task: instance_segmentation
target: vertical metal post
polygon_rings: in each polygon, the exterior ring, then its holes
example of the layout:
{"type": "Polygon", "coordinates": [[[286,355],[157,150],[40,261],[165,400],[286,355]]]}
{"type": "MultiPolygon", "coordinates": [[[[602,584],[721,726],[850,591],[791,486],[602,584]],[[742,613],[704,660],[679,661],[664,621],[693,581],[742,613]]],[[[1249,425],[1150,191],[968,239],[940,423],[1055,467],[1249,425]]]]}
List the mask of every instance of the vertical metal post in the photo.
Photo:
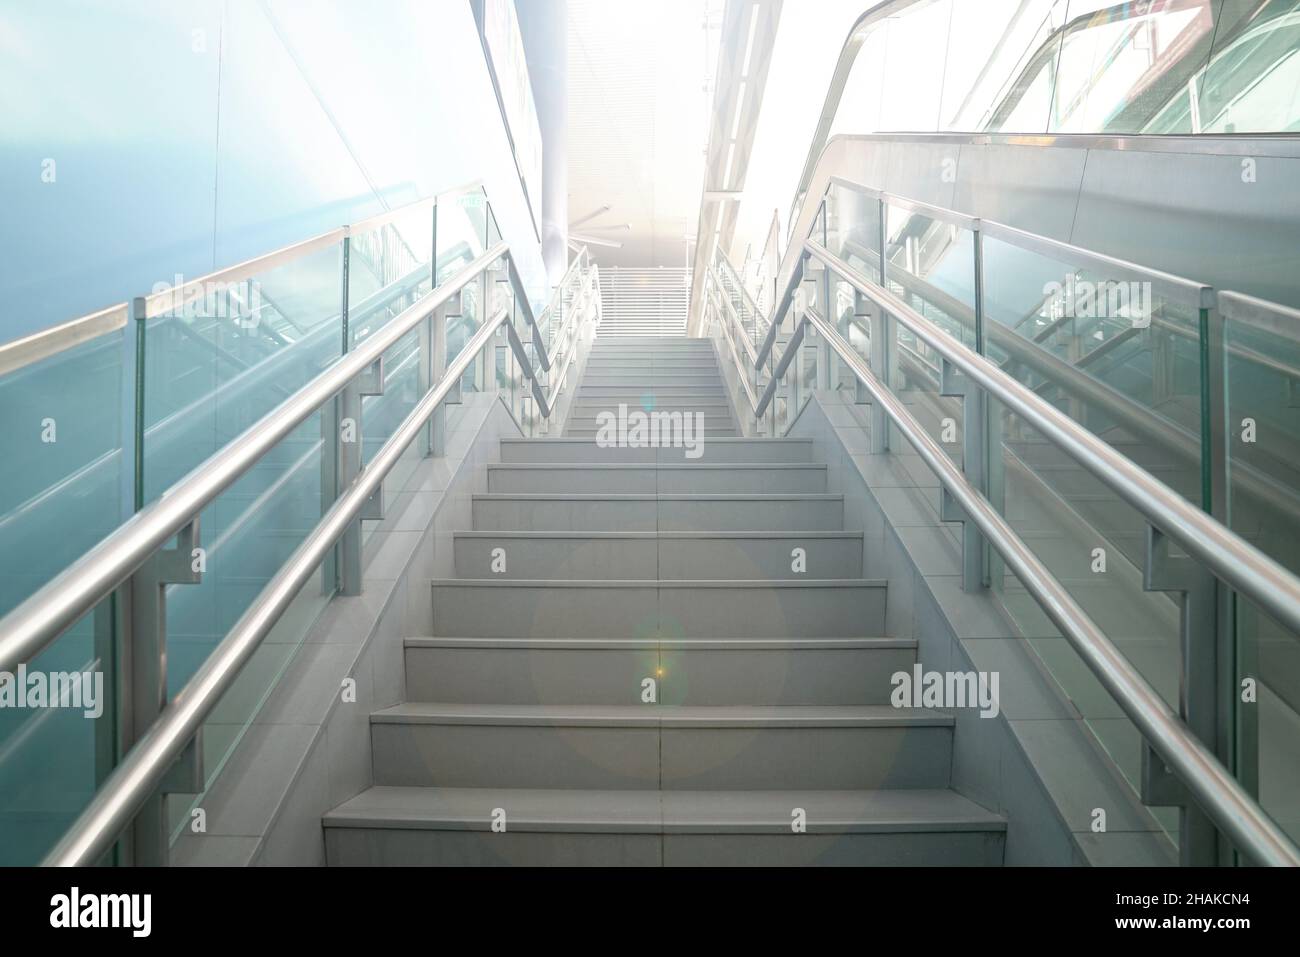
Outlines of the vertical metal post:
{"type": "MultiPolygon", "coordinates": [[[[893,348],[892,343],[894,332],[892,317],[881,307],[874,311],[870,340],[869,365],[887,388],[894,389],[895,381],[891,368],[893,348]]],[[[873,403],[871,415],[871,451],[878,454],[889,451],[891,422],[883,407],[878,403],[873,403]]],[[[887,204],[882,197],[878,202],[879,220],[879,268],[881,288],[888,291],[887,278],[887,204]]]]}
{"type": "Polygon", "coordinates": [[[350,233],[345,232],[341,245],[341,283],[340,298],[341,320],[341,351],[344,355],[349,352],[352,342],[349,312],[350,290],[350,233]]]}
{"type": "Polygon", "coordinates": [[[430,266],[431,276],[431,289],[439,286],[438,267],[438,203],[436,198],[431,208],[431,262],[430,266]]]}
{"type": "MultiPolygon", "coordinates": [[[[434,364],[433,329],[434,321],[432,316],[426,316],[417,326],[418,349],[417,372],[417,393],[422,397],[434,386],[434,364]]],[[[418,440],[418,454],[423,457],[432,455],[433,441],[432,419],[421,430],[418,440]]]]}
{"type": "MultiPolygon", "coordinates": [[[[322,516],[336,499],[340,490],[340,466],[343,460],[340,444],[340,422],[343,416],[341,396],[336,396],[323,405],[320,411],[321,451],[320,499],[322,516]]],[[[345,231],[340,248],[340,288],[341,354],[348,354],[352,341],[350,321],[350,231],[345,231]]],[[[333,593],[340,586],[340,547],[336,545],[322,564],[322,590],[326,593],[333,593]]]]}
{"type": "MultiPolygon", "coordinates": [[[[1259,793],[1259,704],[1244,704],[1239,697],[1243,677],[1258,677],[1257,642],[1260,621],[1256,614],[1248,626],[1239,619],[1236,594],[1225,583],[1214,579],[1217,669],[1215,692],[1218,722],[1213,741],[1217,752],[1248,792],[1257,797],[1259,793]]],[[[1228,393],[1227,328],[1213,291],[1204,289],[1199,312],[1202,424],[1202,507],[1229,529],[1232,525],[1229,431],[1230,397],[1228,393]]],[[[1220,859],[1230,863],[1232,851],[1225,841],[1220,844],[1220,859]]]]}
{"type": "MultiPolygon", "coordinates": [[[[1189,728],[1208,747],[1217,752],[1221,723],[1220,715],[1218,650],[1220,643],[1216,605],[1217,581],[1209,571],[1187,556],[1171,556],[1169,541],[1157,528],[1147,526],[1144,584],[1145,590],[1175,592],[1180,612],[1180,645],[1182,664],[1178,711],[1189,728]]],[[[1178,782],[1170,780],[1167,770],[1160,782],[1159,763],[1147,746],[1144,761],[1143,796],[1148,803],[1177,804],[1180,808],[1180,856],[1183,866],[1213,866],[1220,863],[1220,839],[1212,822],[1178,782]]]]}
{"type": "MultiPolygon", "coordinates": [[[[446,371],[447,359],[447,317],[449,302],[436,308],[433,313],[431,330],[432,362],[430,372],[431,388],[439,383],[446,371]]],[[[430,455],[441,456],[445,454],[446,412],[446,402],[438,405],[430,419],[429,434],[430,455]]]]}
{"type": "MultiPolygon", "coordinates": [[[[975,422],[978,435],[964,434],[964,458],[978,468],[979,489],[1001,514],[1005,514],[1005,502],[1001,413],[1001,407],[984,390],[973,390],[978,393],[973,403],[967,399],[964,415],[966,423],[975,422]]],[[[984,240],[981,221],[976,219],[973,224],[973,256],[972,267],[974,310],[974,349],[981,356],[987,356],[986,335],[986,302],[984,240]]],[[[980,535],[982,554],[980,562],[981,586],[990,587],[995,577],[1001,578],[1001,558],[980,535]]]]}
{"type": "MultiPolygon", "coordinates": [[[[868,349],[870,349],[870,339],[875,328],[874,314],[879,311],[873,307],[869,300],[859,292],[854,291],[854,318],[860,321],[867,329],[868,341],[868,349]]],[[[855,404],[867,404],[870,400],[870,395],[864,383],[853,375],[855,386],[855,404]]],[[[845,335],[846,341],[851,341],[848,335],[845,335]]],[[[846,327],[846,333],[850,331],[846,327]]]]}
{"type": "MultiPolygon", "coordinates": [[[[338,481],[340,490],[348,488],[363,468],[363,400],[365,396],[382,395],[384,388],[384,373],[382,356],[366,373],[357,377],[344,388],[339,397],[338,481]]],[[[352,597],[361,593],[363,573],[362,548],[362,519],[359,515],[349,523],[339,542],[339,593],[352,597]]]]}
{"type": "MultiPolygon", "coordinates": [[[[831,372],[831,367],[835,355],[825,337],[818,334],[816,351],[817,363],[817,377],[816,388],[820,390],[829,390],[835,386],[831,372]]],[[[830,269],[822,265],[821,270],[821,281],[819,285],[820,311],[828,323],[834,324],[839,317],[832,315],[831,280],[830,269]]],[[[822,231],[821,244],[825,247],[828,241],[828,228],[829,206],[823,197],[821,216],[822,231]]],[[[816,333],[816,329],[809,327],[809,332],[816,333]]]]}
{"type": "MultiPolygon", "coordinates": [[[[123,753],[134,745],[156,721],[167,701],[166,585],[171,584],[196,584],[201,580],[194,563],[194,552],[199,546],[199,525],[197,517],[178,534],[176,548],[157,551],[141,566],[118,593],[125,598],[122,618],[120,687],[122,742],[123,753]]],[[[166,866],[169,852],[168,826],[164,793],[162,787],[146,801],[123,836],[122,850],[126,859],[133,866],[166,866]]]]}
{"type": "MultiPolygon", "coordinates": [[[[985,395],[945,358],[941,358],[941,380],[940,394],[949,397],[960,397],[963,401],[963,419],[962,428],[963,454],[962,469],[968,480],[982,491],[986,486],[985,456],[986,452],[985,419],[985,395]]],[[[963,591],[970,592],[980,591],[986,585],[986,540],[970,517],[954,512],[945,494],[944,503],[948,514],[942,516],[945,521],[962,521],[963,591]]]]}
{"type": "Polygon", "coordinates": [[[144,507],[145,483],[145,442],[146,358],[147,318],[146,299],[137,296],[132,302],[132,325],[134,329],[135,343],[133,414],[134,437],[132,444],[132,498],[133,512],[137,512],[144,507]]]}
{"type": "MultiPolygon", "coordinates": [[[[320,514],[324,515],[337,498],[339,490],[339,470],[340,459],[339,440],[340,398],[336,396],[323,404],[320,411],[321,458],[320,465],[320,514]]],[[[322,564],[322,593],[331,595],[338,586],[338,550],[336,545],[327,555],[322,564]]]]}

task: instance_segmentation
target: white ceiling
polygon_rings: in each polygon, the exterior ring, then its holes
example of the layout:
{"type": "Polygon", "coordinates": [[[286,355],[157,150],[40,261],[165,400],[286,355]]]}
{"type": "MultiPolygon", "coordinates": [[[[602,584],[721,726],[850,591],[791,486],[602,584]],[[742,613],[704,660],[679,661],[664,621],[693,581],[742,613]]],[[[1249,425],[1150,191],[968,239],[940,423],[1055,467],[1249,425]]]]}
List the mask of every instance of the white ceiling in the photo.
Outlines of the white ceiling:
{"type": "Polygon", "coordinates": [[[687,235],[695,231],[702,189],[711,93],[709,78],[716,55],[723,0],[568,0],[569,31],[568,118],[569,221],[573,223],[606,204],[610,210],[572,231],[623,243],[623,249],[591,247],[600,264],[685,266],[690,264],[687,235]],[[627,223],[629,230],[603,228],[627,223]]]}

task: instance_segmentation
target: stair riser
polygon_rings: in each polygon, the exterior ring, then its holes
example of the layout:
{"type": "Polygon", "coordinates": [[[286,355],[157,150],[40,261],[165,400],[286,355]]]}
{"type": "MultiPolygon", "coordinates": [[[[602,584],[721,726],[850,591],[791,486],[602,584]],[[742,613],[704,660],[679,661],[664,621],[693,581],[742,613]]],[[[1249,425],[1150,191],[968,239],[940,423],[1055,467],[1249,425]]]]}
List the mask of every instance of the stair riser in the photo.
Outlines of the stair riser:
{"type": "MultiPolygon", "coordinates": [[[[731,420],[727,419],[710,421],[695,419],[692,424],[692,436],[697,440],[707,441],[711,438],[739,438],[740,434],[731,420]]],[[[564,437],[597,439],[597,438],[608,439],[608,426],[599,427],[594,419],[572,421],[566,423],[563,431],[564,437]]]]}
{"type": "Polygon", "coordinates": [[[642,403],[645,397],[639,396],[632,402],[618,399],[580,398],[573,405],[570,412],[571,417],[593,418],[603,412],[618,413],[620,404],[628,405],[629,410],[674,412],[675,411],[693,411],[707,416],[730,417],[730,407],[725,400],[714,397],[706,397],[662,399],[652,402],[650,409],[646,409],[642,403]]]}
{"type": "Polygon", "coordinates": [[[874,866],[878,867],[998,866],[1003,862],[1005,834],[983,831],[949,831],[831,834],[641,834],[508,831],[502,834],[483,830],[429,830],[332,827],[325,829],[327,862],[331,866],[737,866],[874,866]]]}
{"type": "Polygon", "coordinates": [[[324,830],[328,866],[527,866],[531,867],[568,866],[620,867],[625,866],[661,866],[661,837],[656,834],[624,834],[508,831],[504,834],[473,830],[432,830],[329,827],[324,830]]]}
{"type": "Polygon", "coordinates": [[[695,408],[700,406],[726,404],[729,400],[721,382],[705,385],[657,385],[653,387],[627,382],[621,385],[581,386],[576,393],[576,403],[586,406],[595,405],[617,411],[619,404],[626,404],[629,409],[647,410],[647,405],[652,409],[675,405],[695,408]]]}
{"type": "Polygon", "coordinates": [[[721,379],[716,369],[692,371],[661,367],[651,370],[626,370],[605,372],[588,370],[582,380],[584,385],[592,387],[630,385],[648,388],[660,385],[720,387],[721,379]]]}
{"type": "Polygon", "coordinates": [[[634,357],[628,356],[609,356],[599,355],[590,357],[586,365],[587,374],[606,373],[634,373],[646,371],[677,372],[707,372],[716,374],[718,370],[717,363],[713,356],[708,354],[697,357],[691,356],[634,357]]]}
{"type": "Polygon", "coordinates": [[[773,538],[608,539],[575,537],[538,539],[504,533],[490,537],[454,538],[455,572],[461,578],[617,580],[658,579],[694,580],[712,578],[753,580],[861,578],[864,546],[860,538],[821,538],[795,533],[773,538]],[[505,549],[505,572],[495,573],[492,567],[494,549],[505,549]],[[794,572],[793,548],[803,548],[807,571],[794,572]]]}
{"type": "Polygon", "coordinates": [[[613,360],[641,361],[714,360],[717,355],[711,346],[694,347],[666,346],[639,346],[619,343],[617,344],[598,345],[591,350],[590,355],[594,358],[613,360]]]}
{"type": "Polygon", "coordinates": [[[629,789],[792,790],[948,787],[952,729],[945,727],[690,728],[424,724],[376,723],[371,726],[375,784],[393,786],[629,789]]]}
{"type": "Polygon", "coordinates": [[[569,704],[600,705],[635,705],[642,702],[644,679],[656,680],[658,703],[669,705],[868,705],[889,703],[891,674],[911,671],[916,652],[911,648],[730,650],[666,648],[615,649],[459,648],[407,647],[406,652],[407,700],[451,703],[532,705],[569,704]]]}
{"type": "Polygon", "coordinates": [[[843,529],[843,501],[834,499],[751,501],[736,499],[674,500],[570,500],[490,499],[474,498],[473,507],[474,530],[495,531],[828,531],[843,529]]]}
{"type": "Polygon", "coordinates": [[[804,468],[740,469],[721,468],[659,469],[653,467],[620,469],[581,468],[545,469],[488,468],[488,493],[590,494],[707,493],[773,493],[792,492],[825,493],[827,484],[827,469],[810,465],[804,468]]]}
{"type": "Polygon", "coordinates": [[[704,442],[700,458],[687,460],[685,447],[600,447],[592,440],[583,439],[571,441],[560,440],[524,441],[507,440],[501,443],[501,461],[507,463],[578,463],[721,462],[755,464],[776,462],[783,463],[807,463],[812,461],[812,442],[745,439],[729,441],[704,442]]]}
{"type": "Polygon", "coordinates": [[[768,589],[722,585],[710,587],[631,585],[568,587],[514,584],[495,587],[440,583],[433,586],[433,634],[441,636],[543,638],[632,638],[649,636],[743,638],[866,637],[884,634],[885,586],[872,584],[835,587],[784,587],[768,589]]]}

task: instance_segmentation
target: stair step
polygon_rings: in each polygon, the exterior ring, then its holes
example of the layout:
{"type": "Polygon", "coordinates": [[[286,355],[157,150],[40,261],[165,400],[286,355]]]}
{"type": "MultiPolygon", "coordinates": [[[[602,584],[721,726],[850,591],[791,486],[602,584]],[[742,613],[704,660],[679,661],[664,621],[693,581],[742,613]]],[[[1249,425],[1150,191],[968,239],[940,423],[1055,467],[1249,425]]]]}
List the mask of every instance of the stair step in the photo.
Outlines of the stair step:
{"type": "Polygon", "coordinates": [[[472,496],[474,530],[545,531],[749,531],[842,530],[844,525],[844,496],[826,493],[717,494],[699,493],[615,494],[565,494],[493,493],[472,496]]]}
{"type": "Polygon", "coordinates": [[[694,398],[706,398],[712,402],[725,402],[727,395],[722,380],[677,384],[660,382],[652,386],[644,382],[624,381],[601,385],[592,385],[587,382],[578,386],[577,399],[626,399],[629,405],[635,402],[639,404],[648,398],[662,402],[689,402],[694,398]]]}
{"type": "Polygon", "coordinates": [[[916,641],[884,638],[726,639],[512,639],[462,638],[412,638],[405,641],[406,700],[476,703],[630,705],[641,703],[645,679],[655,679],[657,700],[665,705],[850,705],[889,704],[892,674],[911,670],[916,658],[916,641]]]}
{"type": "Polygon", "coordinates": [[[749,637],[753,638],[868,637],[883,634],[887,583],[868,579],[836,579],[801,581],[694,580],[690,581],[580,581],[446,579],[432,581],[434,634],[482,637],[668,637],[749,637]]]}
{"type": "Polygon", "coordinates": [[[931,788],[948,786],[953,719],[943,713],[878,706],[703,707],[651,705],[613,706],[521,706],[409,702],[371,714],[375,784],[428,787],[564,787],[635,790],[649,788],[715,790],[931,788]]]}
{"type": "MultiPolygon", "coordinates": [[[[712,422],[695,419],[692,424],[692,441],[706,442],[713,439],[742,437],[730,419],[712,422]]],[[[563,431],[565,437],[609,440],[608,426],[603,430],[597,426],[594,419],[588,419],[568,422],[563,431]]],[[[669,428],[679,428],[670,424],[669,428]]]]}
{"type": "Polygon", "coordinates": [[[661,356],[643,356],[591,354],[586,364],[587,374],[597,371],[626,371],[633,374],[645,371],[705,371],[716,374],[719,370],[716,359],[711,353],[703,353],[699,355],[661,356]]]}
{"type": "Polygon", "coordinates": [[[861,532],[800,530],[783,532],[623,532],[558,532],[486,531],[456,532],[453,537],[455,574],[468,578],[549,579],[693,579],[718,576],[728,579],[802,579],[860,578],[863,566],[863,536],[861,532]],[[493,574],[493,550],[504,549],[505,571],[493,574]],[[804,571],[795,571],[794,548],[803,549],[804,571]]]}
{"type": "Polygon", "coordinates": [[[811,462],[813,451],[812,439],[719,438],[704,441],[700,458],[691,461],[686,458],[687,449],[678,447],[601,447],[589,438],[544,438],[540,439],[502,439],[500,447],[502,463],[534,462],[598,463],[615,462],[682,462],[686,461],[752,463],[787,462],[811,462]]]}
{"type": "Polygon", "coordinates": [[[324,816],[327,861],[332,865],[651,865],[873,865],[877,866],[1000,865],[1006,826],[1002,818],[948,789],[733,791],[418,788],[381,786],[368,789],[324,816]],[[804,809],[807,833],[794,834],[791,824],[794,808],[804,809]],[[499,834],[491,827],[503,812],[507,829],[499,834]]]}
{"type": "Polygon", "coordinates": [[[825,492],[827,487],[827,466],[810,463],[749,463],[735,464],[689,463],[636,464],[632,463],[579,464],[545,463],[507,463],[487,466],[487,485],[489,493],[646,493],[735,492],[746,493],[825,492]]]}
{"type": "MultiPolygon", "coordinates": [[[[726,399],[713,395],[677,396],[656,398],[637,395],[632,402],[624,402],[629,408],[644,411],[693,411],[709,416],[731,416],[731,407],[726,399]]],[[[618,412],[619,397],[579,396],[571,407],[570,416],[593,416],[606,411],[618,412]]]]}

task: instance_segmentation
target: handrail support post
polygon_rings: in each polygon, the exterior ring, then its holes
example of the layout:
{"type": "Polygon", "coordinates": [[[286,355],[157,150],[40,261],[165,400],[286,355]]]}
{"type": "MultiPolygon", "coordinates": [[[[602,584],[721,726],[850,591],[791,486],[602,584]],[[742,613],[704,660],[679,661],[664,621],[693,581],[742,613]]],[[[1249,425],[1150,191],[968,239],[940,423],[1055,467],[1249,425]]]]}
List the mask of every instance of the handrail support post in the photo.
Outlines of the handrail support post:
{"type": "MultiPolygon", "coordinates": [[[[968,480],[983,493],[987,492],[987,479],[986,398],[983,392],[966,378],[947,358],[941,358],[941,396],[962,398],[963,408],[962,433],[963,452],[962,469],[968,480]]],[[[962,569],[963,591],[976,593],[988,585],[987,550],[985,538],[973,521],[963,516],[944,519],[962,521],[962,569]]]]}
{"type": "MultiPolygon", "coordinates": [[[[354,378],[342,391],[339,398],[338,482],[340,490],[346,489],[353,483],[363,466],[363,397],[383,394],[385,386],[382,355],[366,372],[354,378]]],[[[360,595],[362,588],[362,515],[352,520],[339,540],[339,592],[346,596],[360,595]]]]}
{"type": "MultiPolygon", "coordinates": [[[[1146,532],[1143,589],[1175,593],[1179,611],[1179,642],[1181,662],[1179,712],[1189,729],[1222,759],[1223,743],[1219,738],[1219,633],[1217,609],[1217,581],[1209,571],[1188,556],[1171,554],[1170,539],[1149,523],[1146,532]]],[[[1153,755],[1143,757],[1143,801],[1173,803],[1180,807],[1180,858],[1183,866],[1213,866],[1220,863],[1221,849],[1219,835],[1210,818],[1179,788],[1159,785],[1160,761],[1153,755]]]]}
{"type": "MultiPolygon", "coordinates": [[[[428,364],[427,374],[431,388],[439,384],[446,373],[447,361],[447,335],[448,315],[454,312],[460,312],[460,293],[445,304],[435,309],[431,318],[429,330],[430,350],[423,355],[428,364]]],[[[445,455],[446,411],[444,402],[432,413],[426,430],[429,454],[436,457],[445,455]]]]}
{"type": "MultiPolygon", "coordinates": [[[[123,599],[122,630],[120,645],[122,686],[119,690],[121,739],[121,751],[124,755],[153,725],[167,702],[166,586],[170,584],[199,584],[204,563],[200,547],[199,520],[197,516],[177,534],[175,547],[156,551],[119,590],[123,599]]],[[[166,866],[169,855],[168,825],[163,787],[158,789],[143,805],[122,839],[123,862],[136,866],[166,866]]]]}

